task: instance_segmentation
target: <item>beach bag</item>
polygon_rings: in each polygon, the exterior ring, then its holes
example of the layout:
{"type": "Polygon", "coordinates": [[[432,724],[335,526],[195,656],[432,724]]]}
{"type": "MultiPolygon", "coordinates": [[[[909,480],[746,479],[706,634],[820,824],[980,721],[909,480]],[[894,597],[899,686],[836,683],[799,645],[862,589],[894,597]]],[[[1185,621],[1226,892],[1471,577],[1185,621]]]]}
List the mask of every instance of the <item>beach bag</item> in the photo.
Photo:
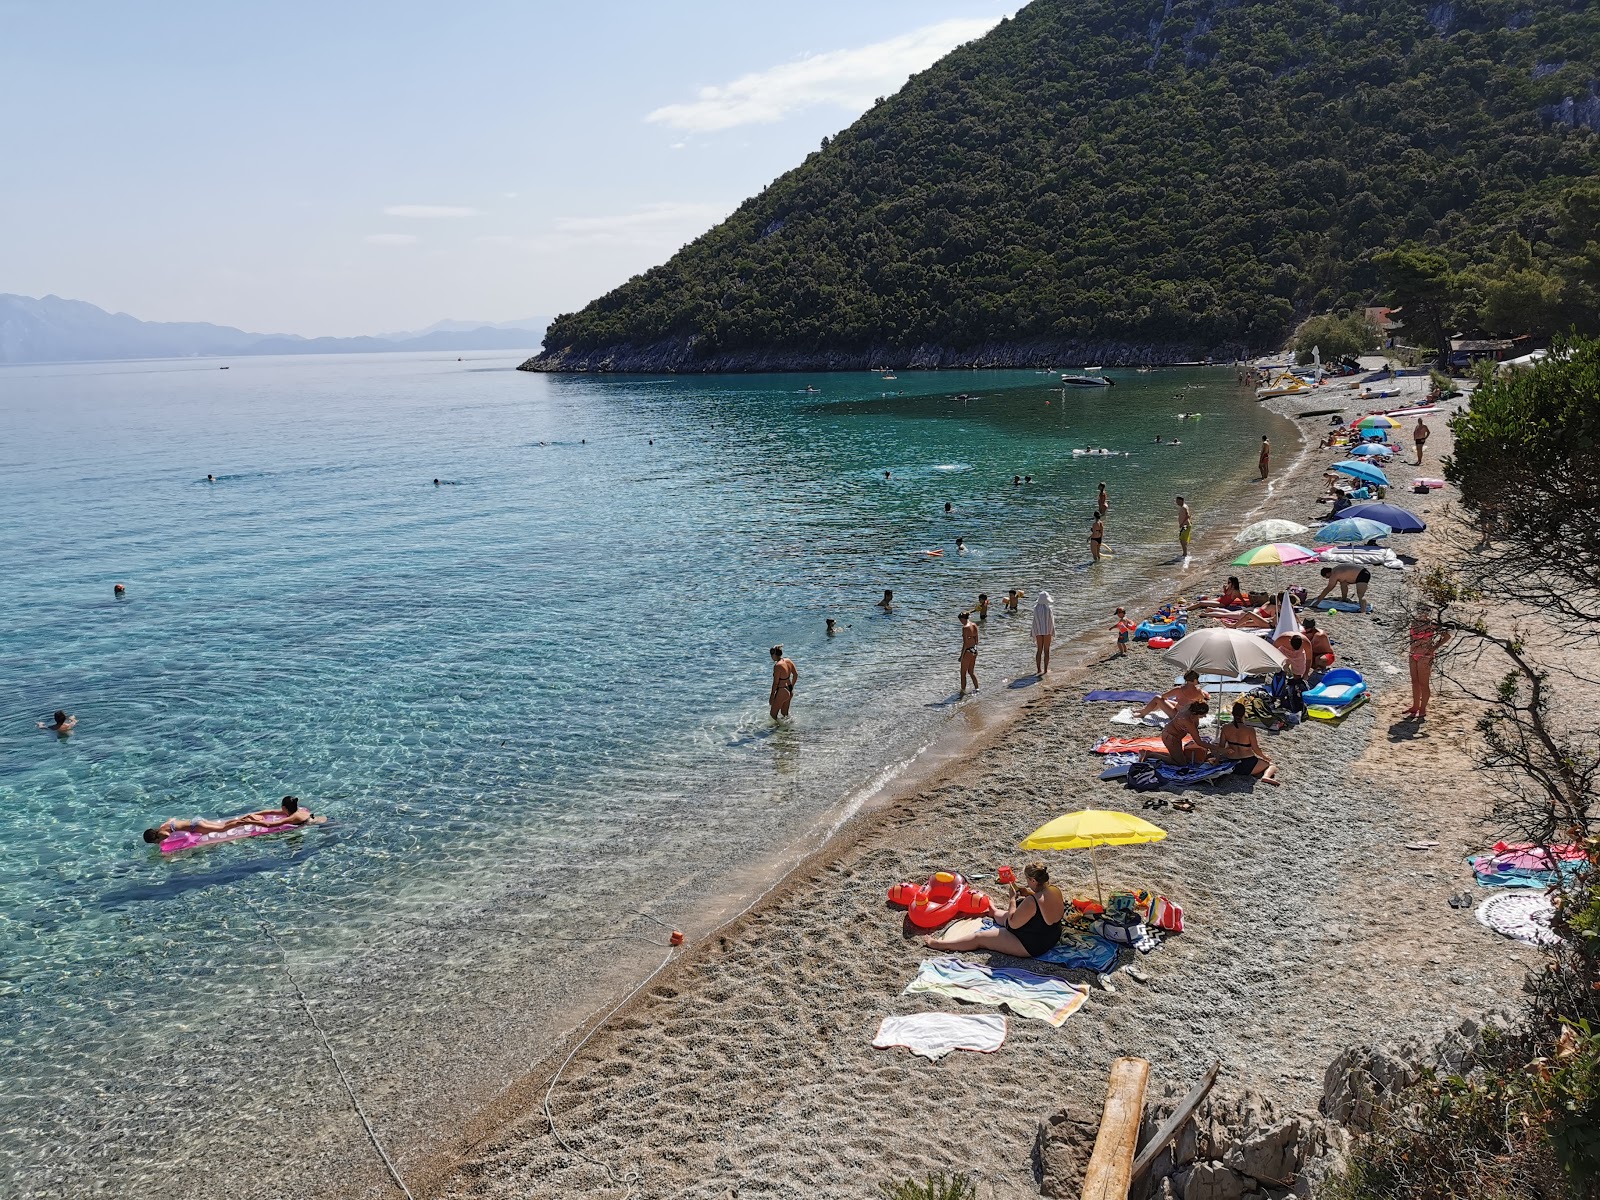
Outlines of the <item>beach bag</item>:
{"type": "Polygon", "coordinates": [[[1165,896],[1155,898],[1151,905],[1150,922],[1158,928],[1172,932],[1183,932],[1184,928],[1183,909],[1165,896]]]}
{"type": "Polygon", "coordinates": [[[1130,765],[1125,780],[1128,788],[1137,792],[1148,792],[1161,790],[1163,783],[1155,763],[1137,762],[1130,765]]]}
{"type": "Polygon", "coordinates": [[[1295,717],[1293,723],[1297,724],[1299,718],[1304,714],[1305,706],[1302,696],[1302,685],[1298,679],[1281,671],[1274,674],[1269,689],[1269,694],[1274,708],[1286,717],[1295,717]]]}
{"type": "Polygon", "coordinates": [[[1105,916],[1094,921],[1091,928],[1095,934],[1116,945],[1123,946],[1134,946],[1146,940],[1149,936],[1144,923],[1136,914],[1126,912],[1122,913],[1114,913],[1108,912],[1105,916]]]}

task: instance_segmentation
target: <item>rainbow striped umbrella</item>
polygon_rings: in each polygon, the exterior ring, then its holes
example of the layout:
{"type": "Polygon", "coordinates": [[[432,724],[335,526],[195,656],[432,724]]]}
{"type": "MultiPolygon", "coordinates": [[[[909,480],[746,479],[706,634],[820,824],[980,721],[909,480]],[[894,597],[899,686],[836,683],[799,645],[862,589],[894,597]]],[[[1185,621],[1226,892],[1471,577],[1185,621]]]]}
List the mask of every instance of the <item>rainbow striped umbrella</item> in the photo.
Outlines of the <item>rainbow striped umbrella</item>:
{"type": "Polygon", "coordinates": [[[1318,560],[1318,554],[1302,546],[1290,543],[1269,543],[1246,552],[1234,560],[1232,566],[1247,566],[1295,565],[1318,560]]]}
{"type": "Polygon", "coordinates": [[[1389,416],[1383,415],[1368,415],[1356,423],[1358,428],[1380,430],[1399,429],[1402,423],[1389,416]]]}

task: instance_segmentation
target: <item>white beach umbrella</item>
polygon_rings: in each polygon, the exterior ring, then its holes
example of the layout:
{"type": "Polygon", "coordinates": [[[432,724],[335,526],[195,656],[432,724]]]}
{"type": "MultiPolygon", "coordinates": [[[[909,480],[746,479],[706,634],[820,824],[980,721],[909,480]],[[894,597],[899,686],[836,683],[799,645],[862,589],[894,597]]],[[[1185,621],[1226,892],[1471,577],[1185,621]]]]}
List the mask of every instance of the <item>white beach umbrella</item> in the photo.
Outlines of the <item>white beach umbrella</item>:
{"type": "Polygon", "coordinates": [[[1272,674],[1282,668],[1286,661],[1282,653],[1267,641],[1246,631],[1220,628],[1213,628],[1190,634],[1176,642],[1163,656],[1163,661],[1181,670],[1195,670],[1229,677],[1272,674]]]}
{"type": "Polygon", "coordinates": [[[1271,632],[1269,640],[1275,643],[1280,638],[1286,635],[1303,634],[1304,629],[1290,601],[1289,593],[1285,591],[1280,598],[1276,625],[1271,632]]]}
{"type": "Polygon", "coordinates": [[[1266,519],[1252,524],[1239,533],[1234,540],[1240,543],[1254,543],[1290,541],[1309,531],[1309,527],[1284,519],[1266,519]]]}

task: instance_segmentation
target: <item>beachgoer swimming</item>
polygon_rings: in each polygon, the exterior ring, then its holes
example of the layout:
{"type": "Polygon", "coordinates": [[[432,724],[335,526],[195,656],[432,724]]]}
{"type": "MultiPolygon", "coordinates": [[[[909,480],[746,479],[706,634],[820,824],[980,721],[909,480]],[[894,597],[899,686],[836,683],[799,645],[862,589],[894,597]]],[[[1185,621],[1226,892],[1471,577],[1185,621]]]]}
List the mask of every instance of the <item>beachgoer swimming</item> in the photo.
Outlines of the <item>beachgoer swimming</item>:
{"type": "Polygon", "coordinates": [[[1098,511],[1093,518],[1088,539],[1093,562],[1100,562],[1105,529],[1102,515],[1098,511]]]}
{"type": "Polygon", "coordinates": [[[963,538],[957,536],[955,543],[955,548],[958,554],[965,554],[967,551],[963,538]]]}
{"type": "Polygon", "coordinates": [[[1032,617],[1031,631],[1036,644],[1036,675],[1041,678],[1049,669],[1051,645],[1054,633],[1054,616],[1052,599],[1048,591],[1042,589],[1037,598],[1032,617]]]}
{"type": "Polygon", "coordinates": [[[1366,595],[1371,578],[1371,572],[1366,566],[1358,564],[1341,564],[1336,566],[1321,568],[1320,575],[1328,582],[1323,590],[1310,604],[1314,607],[1329,595],[1335,586],[1339,586],[1341,601],[1349,601],[1349,587],[1355,586],[1359,611],[1367,612],[1366,595]]]}
{"type": "Polygon", "coordinates": [[[986,620],[989,612],[989,598],[987,593],[979,593],[974,611],[979,620],[986,620]]]}
{"type": "Polygon", "coordinates": [[[1022,589],[1012,588],[1002,602],[1004,610],[1008,613],[1014,615],[1018,613],[1020,601],[1026,594],[1022,589]]]}
{"type": "Polygon", "coordinates": [[[1013,486],[1020,486],[1022,481],[1021,476],[1019,475],[1014,475],[1013,480],[1013,486]]]}
{"type": "Polygon", "coordinates": [[[882,476],[886,479],[892,478],[892,474],[889,470],[885,470],[882,476]]]}
{"type": "Polygon", "coordinates": [[[125,585],[119,582],[114,584],[114,596],[121,597],[125,595],[126,591],[125,585]]]}
{"type": "Polygon", "coordinates": [[[1066,908],[1065,897],[1059,888],[1050,883],[1047,868],[1037,861],[1024,868],[1025,886],[1011,885],[1011,900],[1005,912],[994,914],[994,926],[964,937],[947,938],[931,934],[920,939],[929,949],[948,950],[991,950],[1017,957],[1030,958],[1047,953],[1059,942],[1066,908]]]}
{"type": "Polygon", "coordinates": [[[1178,539],[1182,556],[1188,558],[1192,532],[1192,515],[1182,495],[1176,497],[1175,501],[1178,512],[1178,539]]]}
{"type": "Polygon", "coordinates": [[[54,732],[61,736],[66,736],[76,727],[77,719],[74,715],[69,715],[63,710],[56,710],[52,715],[51,722],[37,722],[38,728],[54,732]]]}
{"type": "Polygon", "coordinates": [[[437,487],[441,486],[441,480],[437,477],[432,480],[433,486],[437,487]]]}
{"type": "Polygon", "coordinates": [[[1192,669],[1184,671],[1182,683],[1151,700],[1136,715],[1141,718],[1157,711],[1168,717],[1195,702],[1209,702],[1209,693],[1199,686],[1200,674],[1197,670],[1192,669]]]}
{"type": "Polygon", "coordinates": [[[894,594],[892,590],[885,589],[882,598],[875,606],[880,608],[887,612],[893,612],[893,598],[894,594]]]}
{"type": "Polygon", "coordinates": [[[1024,475],[1024,484],[1031,484],[1032,480],[1032,475],[1024,475]]]}
{"type": "Polygon", "coordinates": [[[1154,443],[1158,444],[1162,442],[1162,436],[1158,434],[1153,439],[1154,443]]]}
{"type": "Polygon", "coordinates": [[[1280,786],[1275,777],[1276,766],[1261,748],[1256,730],[1245,724],[1246,707],[1241,701],[1232,706],[1232,721],[1221,729],[1218,743],[1213,750],[1214,761],[1234,763],[1234,773],[1253,776],[1273,786],[1280,786]]]}
{"type": "Polygon", "coordinates": [[[208,473],[207,478],[207,483],[216,483],[216,477],[212,474],[208,473]]]}
{"type": "Polygon", "coordinates": [[[970,612],[960,612],[958,616],[962,632],[962,645],[959,656],[960,682],[958,695],[962,696],[966,695],[966,684],[970,677],[974,693],[980,689],[975,671],[979,634],[978,626],[970,620],[970,612]]]}
{"type": "Polygon", "coordinates": [[[835,619],[831,618],[825,618],[825,632],[827,636],[834,636],[838,631],[835,619]]]}
{"type": "Polygon", "coordinates": [[[952,503],[947,501],[944,505],[944,511],[947,515],[953,513],[953,507],[952,503]]]}
{"type": "Polygon", "coordinates": [[[775,720],[781,717],[788,717],[798,676],[798,670],[792,660],[784,656],[782,645],[771,646],[769,653],[773,661],[772,683],[769,698],[770,715],[775,720]]]}

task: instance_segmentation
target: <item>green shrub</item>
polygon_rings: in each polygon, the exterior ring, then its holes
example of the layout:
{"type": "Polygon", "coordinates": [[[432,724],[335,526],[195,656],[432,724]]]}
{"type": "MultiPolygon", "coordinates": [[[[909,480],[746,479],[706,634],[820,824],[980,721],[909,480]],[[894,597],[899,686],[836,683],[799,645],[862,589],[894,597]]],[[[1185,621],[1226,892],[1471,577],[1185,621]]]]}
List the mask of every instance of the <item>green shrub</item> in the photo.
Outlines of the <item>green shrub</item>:
{"type": "Polygon", "coordinates": [[[880,1185],[880,1192],[884,1200],[976,1200],[976,1186],[965,1173],[948,1176],[942,1173],[929,1174],[924,1182],[913,1179],[880,1185]]]}

